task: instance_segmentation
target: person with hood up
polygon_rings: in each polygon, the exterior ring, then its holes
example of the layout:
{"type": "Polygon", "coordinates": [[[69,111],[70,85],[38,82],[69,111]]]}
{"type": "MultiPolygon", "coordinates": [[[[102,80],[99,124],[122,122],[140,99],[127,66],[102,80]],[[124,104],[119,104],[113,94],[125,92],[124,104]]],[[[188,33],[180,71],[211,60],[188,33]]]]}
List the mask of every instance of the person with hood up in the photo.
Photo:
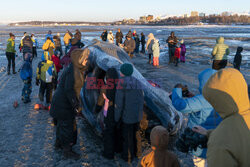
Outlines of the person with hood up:
{"type": "Polygon", "coordinates": [[[85,81],[84,74],[88,67],[88,57],[90,53],[89,49],[85,48],[84,50],[80,49],[76,49],[72,51],[70,58],[72,63],[64,70],[62,75],[61,75],[59,84],[54,94],[50,111],[50,115],[57,120],[56,133],[55,149],[62,149],[64,157],[68,158],[79,159],[80,155],[72,150],[72,146],[76,144],[77,140],[77,129],[75,116],[79,113],[81,109],[80,102],[80,91],[84,84],[84,79],[85,81]]]}
{"type": "Polygon", "coordinates": [[[145,51],[145,43],[146,45],[145,36],[143,32],[141,34],[141,40],[140,40],[142,48],[141,46],[141,53],[143,53],[144,55],[145,51]]]}
{"type": "Polygon", "coordinates": [[[110,32],[108,33],[107,38],[108,42],[113,44],[114,42],[114,37],[112,31],[108,31],[110,32]]]}
{"type": "Polygon", "coordinates": [[[27,53],[31,53],[32,55],[33,49],[33,43],[31,37],[28,35],[26,35],[23,40],[20,41],[22,42],[21,45],[23,53],[23,58],[24,60],[24,55],[27,53]]]}
{"type": "Polygon", "coordinates": [[[52,60],[50,55],[45,53],[41,56],[42,61],[38,63],[36,74],[36,85],[39,86],[40,84],[39,93],[39,98],[42,103],[44,102],[44,96],[46,92],[46,100],[44,104],[43,104],[45,108],[49,109],[49,107],[51,103],[52,97],[52,93],[55,83],[57,79],[57,74],[55,66],[52,60]]]}
{"type": "Polygon", "coordinates": [[[243,48],[242,47],[238,47],[237,50],[236,55],[235,55],[233,64],[235,69],[238,69],[240,72],[240,67],[242,59],[242,57],[241,53],[243,50],[243,48]]]}
{"type": "Polygon", "coordinates": [[[54,43],[52,42],[50,37],[49,36],[44,44],[43,43],[42,49],[44,50],[44,54],[49,54],[50,56],[54,55],[54,51],[55,47],[54,43]],[[49,53],[46,53],[47,52],[49,53]]]}
{"type": "Polygon", "coordinates": [[[169,51],[169,64],[173,62],[174,62],[174,57],[176,45],[177,45],[178,41],[177,37],[176,37],[174,32],[171,32],[171,33],[166,42],[168,43],[169,51]]]}
{"type": "Polygon", "coordinates": [[[151,64],[151,58],[153,54],[152,46],[153,46],[155,38],[153,34],[151,32],[148,36],[147,44],[146,45],[146,49],[148,53],[149,57],[149,62],[147,63],[151,64]]]}
{"type": "Polygon", "coordinates": [[[220,37],[216,39],[216,43],[217,43],[213,49],[212,54],[213,60],[214,58],[212,68],[216,70],[219,70],[226,67],[227,65],[227,55],[231,54],[230,53],[230,51],[228,45],[224,44],[224,37],[220,37]]]}
{"type": "Polygon", "coordinates": [[[36,57],[37,57],[37,50],[38,44],[37,39],[36,39],[34,34],[31,34],[31,39],[33,43],[32,52],[33,58],[36,57]]]}
{"type": "Polygon", "coordinates": [[[185,62],[185,56],[186,52],[186,48],[183,38],[180,42],[181,46],[180,44],[181,51],[180,58],[180,62],[186,63],[185,62]]]}
{"type": "Polygon", "coordinates": [[[33,72],[32,67],[32,61],[33,55],[29,53],[26,53],[24,56],[24,63],[21,68],[20,73],[20,78],[23,80],[24,86],[22,90],[22,101],[25,103],[27,103],[31,101],[30,99],[30,95],[32,91],[32,76],[33,72]]]}
{"type": "MultiPolygon", "coordinates": [[[[175,109],[184,114],[188,114],[188,118],[189,117],[187,126],[191,128],[192,128],[197,125],[201,125],[206,127],[208,129],[214,129],[221,121],[221,119],[218,114],[216,114],[213,108],[208,101],[204,98],[202,94],[203,90],[202,90],[204,86],[210,77],[215,73],[216,73],[216,70],[208,69],[203,70],[198,76],[199,84],[199,88],[200,94],[190,98],[183,98],[182,94],[182,90],[184,87],[179,84],[175,85],[177,86],[172,91],[172,103],[175,108],[175,109]]],[[[193,155],[201,158],[204,159],[206,158],[206,149],[202,149],[198,148],[197,151],[196,151],[192,153],[193,155]]]]}
{"type": "Polygon", "coordinates": [[[65,46],[65,54],[67,54],[67,53],[70,48],[71,42],[71,38],[72,40],[73,35],[68,29],[64,36],[64,40],[63,38],[65,46]]]}
{"type": "Polygon", "coordinates": [[[130,57],[131,58],[134,56],[133,53],[135,49],[135,41],[133,40],[131,35],[129,34],[124,42],[123,47],[124,49],[130,57]]]}
{"type": "Polygon", "coordinates": [[[107,30],[104,30],[103,34],[102,32],[100,39],[101,37],[102,41],[107,41],[107,37],[108,35],[107,30]]]}
{"type": "Polygon", "coordinates": [[[158,40],[156,39],[155,38],[153,45],[152,44],[153,56],[153,66],[155,66],[159,67],[159,63],[160,49],[160,45],[158,40]]]}
{"type": "Polygon", "coordinates": [[[61,52],[59,53],[61,54],[60,57],[62,56],[62,46],[61,42],[60,33],[57,33],[57,35],[53,36],[53,38],[55,46],[55,51],[61,52]]]}
{"type": "Polygon", "coordinates": [[[169,138],[169,134],[167,130],[162,126],[157,126],[153,128],[150,134],[151,148],[152,151],[142,158],[138,165],[138,167],[180,167],[180,165],[177,156],[171,152],[167,150],[168,148],[169,138]]]}
{"type": "Polygon", "coordinates": [[[49,37],[50,39],[54,44],[52,33],[52,32],[53,31],[49,30],[45,37],[45,42],[49,37]]]}
{"type": "Polygon", "coordinates": [[[15,45],[15,35],[11,33],[9,34],[10,36],[11,37],[7,40],[6,55],[8,62],[7,70],[7,74],[10,75],[10,70],[12,64],[13,75],[14,74],[16,74],[15,67],[15,58],[16,54],[15,45]]]}
{"type": "Polygon", "coordinates": [[[106,95],[104,95],[105,103],[106,105],[106,101],[108,103],[107,108],[106,110],[104,106],[104,113],[106,112],[106,114],[104,114],[104,125],[105,124],[103,136],[103,143],[104,149],[103,156],[108,159],[113,159],[114,157],[114,153],[120,151],[120,145],[119,145],[121,141],[119,141],[118,137],[120,136],[120,132],[118,130],[118,126],[116,122],[115,121],[114,113],[115,111],[115,104],[116,86],[117,86],[114,81],[119,78],[119,74],[118,74],[116,69],[115,68],[111,68],[107,70],[106,77],[106,82],[110,82],[115,84],[114,85],[112,88],[108,89],[106,89],[106,95]]]}
{"type": "Polygon", "coordinates": [[[140,40],[138,35],[135,31],[134,38],[136,45],[135,49],[135,53],[139,53],[140,41],[140,40]]]}
{"type": "Polygon", "coordinates": [[[116,93],[115,102],[115,121],[117,122],[122,121],[122,126],[123,146],[122,159],[131,163],[135,156],[140,158],[141,154],[141,147],[140,124],[141,119],[142,121],[143,113],[144,97],[144,93],[141,86],[139,81],[132,76],[133,72],[133,66],[125,62],[120,68],[120,72],[121,80],[123,80],[123,84],[121,85],[122,89],[117,89],[116,93]]]}
{"type": "Polygon", "coordinates": [[[116,34],[116,44],[118,47],[120,43],[121,45],[123,42],[123,34],[120,29],[119,27],[118,30],[116,34]]]}
{"type": "Polygon", "coordinates": [[[235,166],[244,167],[249,167],[250,165],[249,154],[250,156],[250,106],[248,92],[248,87],[243,75],[237,70],[232,68],[227,68],[219,71],[210,78],[206,84],[203,89],[203,95],[208,102],[213,106],[215,110],[221,117],[223,119],[216,129],[208,131],[200,126],[192,129],[196,132],[208,136],[207,153],[207,163],[208,167],[231,167],[235,166]]]}

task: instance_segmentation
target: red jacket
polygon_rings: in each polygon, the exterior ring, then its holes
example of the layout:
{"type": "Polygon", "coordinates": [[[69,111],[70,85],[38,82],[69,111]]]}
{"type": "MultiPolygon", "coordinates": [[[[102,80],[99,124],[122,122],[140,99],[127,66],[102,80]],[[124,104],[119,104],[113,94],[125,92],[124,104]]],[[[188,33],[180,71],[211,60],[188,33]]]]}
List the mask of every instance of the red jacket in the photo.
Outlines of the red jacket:
{"type": "Polygon", "coordinates": [[[181,48],[176,47],[174,56],[179,59],[180,57],[181,52],[181,48]]]}
{"type": "Polygon", "coordinates": [[[52,61],[54,62],[56,69],[56,70],[58,74],[62,68],[63,68],[61,64],[60,63],[60,58],[54,55],[52,55],[52,61]]]}

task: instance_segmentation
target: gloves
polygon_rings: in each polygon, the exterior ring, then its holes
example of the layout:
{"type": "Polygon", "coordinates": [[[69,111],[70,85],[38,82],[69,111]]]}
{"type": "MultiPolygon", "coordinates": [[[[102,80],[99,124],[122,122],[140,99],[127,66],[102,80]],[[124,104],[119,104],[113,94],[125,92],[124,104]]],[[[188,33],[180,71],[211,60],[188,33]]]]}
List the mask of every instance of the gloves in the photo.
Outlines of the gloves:
{"type": "Polygon", "coordinates": [[[36,78],[36,85],[39,86],[40,82],[40,80],[36,78]]]}

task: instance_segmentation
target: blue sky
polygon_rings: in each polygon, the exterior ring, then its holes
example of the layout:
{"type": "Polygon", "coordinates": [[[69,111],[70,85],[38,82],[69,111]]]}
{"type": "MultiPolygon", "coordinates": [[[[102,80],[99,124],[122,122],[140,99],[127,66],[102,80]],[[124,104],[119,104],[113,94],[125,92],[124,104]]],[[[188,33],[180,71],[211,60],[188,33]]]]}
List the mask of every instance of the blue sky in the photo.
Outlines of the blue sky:
{"type": "Polygon", "coordinates": [[[131,18],[138,19],[139,16],[150,14],[157,15],[176,15],[188,13],[193,10],[210,14],[215,13],[220,13],[224,11],[241,12],[250,12],[250,0],[178,0],[115,0],[1,0],[0,5],[0,22],[27,21],[35,20],[50,21],[113,21],[120,20],[123,18],[131,18]]]}

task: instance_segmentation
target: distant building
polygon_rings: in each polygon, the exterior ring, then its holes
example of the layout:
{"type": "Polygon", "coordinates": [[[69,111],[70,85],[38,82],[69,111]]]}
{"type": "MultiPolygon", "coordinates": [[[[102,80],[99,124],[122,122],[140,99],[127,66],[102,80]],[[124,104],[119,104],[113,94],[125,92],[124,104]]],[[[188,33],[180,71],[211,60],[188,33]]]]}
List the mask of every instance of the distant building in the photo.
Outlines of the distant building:
{"type": "Polygon", "coordinates": [[[196,11],[192,11],[191,13],[191,17],[198,17],[199,15],[200,14],[196,11]]]}
{"type": "Polygon", "coordinates": [[[147,20],[146,16],[142,16],[139,18],[139,22],[143,22],[143,23],[147,21],[147,20]]]}
{"type": "Polygon", "coordinates": [[[188,18],[190,16],[188,14],[184,14],[183,16],[184,18],[188,18]]]}
{"type": "Polygon", "coordinates": [[[222,11],[221,16],[229,16],[232,15],[228,12],[223,12],[222,11]]]}
{"type": "Polygon", "coordinates": [[[153,21],[154,18],[153,15],[148,15],[146,18],[146,19],[148,22],[153,21]]]}
{"type": "Polygon", "coordinates": [[[207,15],[204,13],[199,13],[199,17],[205,17],[207,15]]]}

